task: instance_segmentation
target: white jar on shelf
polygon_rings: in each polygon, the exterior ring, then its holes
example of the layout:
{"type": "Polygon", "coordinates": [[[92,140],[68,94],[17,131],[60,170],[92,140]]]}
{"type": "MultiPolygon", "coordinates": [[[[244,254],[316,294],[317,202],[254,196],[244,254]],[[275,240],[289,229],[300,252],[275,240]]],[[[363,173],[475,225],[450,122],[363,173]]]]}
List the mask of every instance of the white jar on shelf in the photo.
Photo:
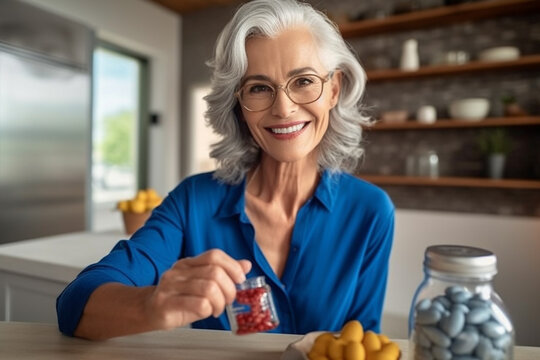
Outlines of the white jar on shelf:
{"type": "Polygon", "coordinates": [[[415,71],[419,69],[418,43],[416,39],[410,39],[405,41],[403,45],[401,58],[400,61],[400,69],[404,71],[415,71]]]}

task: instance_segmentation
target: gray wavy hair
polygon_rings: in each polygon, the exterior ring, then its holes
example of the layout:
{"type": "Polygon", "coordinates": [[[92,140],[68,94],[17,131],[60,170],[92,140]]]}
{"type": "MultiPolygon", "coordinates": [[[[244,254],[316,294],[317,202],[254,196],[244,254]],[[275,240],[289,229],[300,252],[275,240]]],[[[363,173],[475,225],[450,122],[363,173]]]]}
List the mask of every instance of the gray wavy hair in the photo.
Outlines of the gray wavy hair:
{"type": "Polygon", "coordinates": [[[360,103],[365,87],[366,75],[354,54],[343,39],[336,25],[324,14],[314,9],[308,4],[290,0],[255,0],[242,5],[222,31],[217,40],[214,58],[206,63],[213,71],[210,94],[204,98],[208,105],[206,120],[216,133],[223,137],[220,141],[212,145],[210,156],[217,160],[217,168],[213,176],[224,183],[236,184],[242,181],[246,173],[259,162],[260,149],[242,118],[241,110],[234,94],[247,69],[248,60],[246,55],[245,44],[248,38],[254,36],[274,37],[284,30],[295,26],[304,26],[310,29],[319,48],[321,61],[328,71],[340,70],[342,74],[341,90],[337,105],[330,110],[329,126],[319,145],[319,155],[318,164],[321,169],[328,169],[331,173],[342,172],[354,172],[364,153],[362,145],[362,126],[370,124],[371,120],[364,112],[360,103]]]}

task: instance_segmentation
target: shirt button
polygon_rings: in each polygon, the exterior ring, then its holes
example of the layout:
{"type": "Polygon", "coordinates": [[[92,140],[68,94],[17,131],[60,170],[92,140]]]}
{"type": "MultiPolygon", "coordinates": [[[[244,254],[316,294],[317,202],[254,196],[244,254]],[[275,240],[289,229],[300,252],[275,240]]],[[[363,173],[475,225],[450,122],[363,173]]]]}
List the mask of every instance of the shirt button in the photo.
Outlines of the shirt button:
{"type": "Polygon", "coordinates": [[[298,251],[298,247],[294,247],[293,246],[292,251],[296,253],[298,251]]]}

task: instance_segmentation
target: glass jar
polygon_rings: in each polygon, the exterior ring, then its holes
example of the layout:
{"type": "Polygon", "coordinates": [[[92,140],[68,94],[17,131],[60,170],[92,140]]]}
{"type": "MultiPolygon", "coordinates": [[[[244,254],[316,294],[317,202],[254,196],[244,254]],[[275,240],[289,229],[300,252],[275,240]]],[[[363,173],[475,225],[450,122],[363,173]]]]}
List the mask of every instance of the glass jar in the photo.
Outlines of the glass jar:
{"type": "Polygon", "coordinates": [[[270,287],[266,284],[264,275],[259,277],[251,278],[242,283],[237,285],[237,292],[235,300],[232,305],[227,305],[227,313],[231,328],[233,332],[239,335],[265,331],[273,329],[279,325],[279,321],[271,293],[270,287]]]}
{"type": "Polygon", "coordinates": [[[409,316],[409,359],[419,360],[430,359],[442,360],[461,359],[484,359],[513,360],[514,327],[501,299],[492,287],[492,280],[497,271],[495,254],[487,250],[465,246],[439,245],[428,247],[425,252],[424,265],[425,277],[414,295],[409,316]]]}

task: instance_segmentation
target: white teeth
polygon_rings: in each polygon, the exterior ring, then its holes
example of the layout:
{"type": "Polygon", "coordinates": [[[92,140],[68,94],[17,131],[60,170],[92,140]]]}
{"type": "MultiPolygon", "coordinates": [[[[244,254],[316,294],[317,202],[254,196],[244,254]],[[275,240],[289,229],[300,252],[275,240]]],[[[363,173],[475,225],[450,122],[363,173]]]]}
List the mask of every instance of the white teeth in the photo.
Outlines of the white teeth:
{"type": "Polygon", "coordinates": [[[287,134],[295,132],[301,130],[305,125],[305,123],[301,123],[303,124],[300,124],[285,128],[271,128],[271,131],[276,134],[287,134]]]}

